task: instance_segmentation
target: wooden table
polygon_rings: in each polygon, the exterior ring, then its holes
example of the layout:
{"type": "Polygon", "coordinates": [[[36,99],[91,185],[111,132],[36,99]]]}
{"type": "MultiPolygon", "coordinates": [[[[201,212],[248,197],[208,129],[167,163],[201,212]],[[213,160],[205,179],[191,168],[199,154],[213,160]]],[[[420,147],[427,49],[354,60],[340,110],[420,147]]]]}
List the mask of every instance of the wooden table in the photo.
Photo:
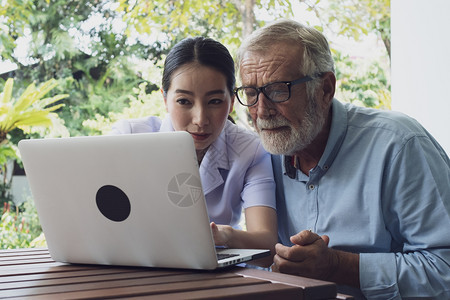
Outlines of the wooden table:
{"type": "Polygon", "coordinates": [[[12,250],[0,250],[0,298],[23,299],[98,299],[112,298],[155,299],[336,299],[349,299],[344,296],[339,297],[336,293],[336,287],[333,283],[253,269],[234,267],[220,271],[197,271],[185,270],[110,266],[67,264],[56,262],[51,259],[47,249],[16,249],[12,250]]]}

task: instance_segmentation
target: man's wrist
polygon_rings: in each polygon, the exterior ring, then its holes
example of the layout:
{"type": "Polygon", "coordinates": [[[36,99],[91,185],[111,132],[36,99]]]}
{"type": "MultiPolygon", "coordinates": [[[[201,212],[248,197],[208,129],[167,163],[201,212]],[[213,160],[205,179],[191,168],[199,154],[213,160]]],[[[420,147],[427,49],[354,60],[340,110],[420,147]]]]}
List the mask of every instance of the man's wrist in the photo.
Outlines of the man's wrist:
{"type": "Polygon", "coordinates": [[[341,251],[339,250],[331,249],[330,262],[330,270],[326,279],[326,280],[334,282],[359,288],[360,287],[359,274],[359,254],[341,251]]]}
{"type": "Polygon", "coordinates": [[[331,281],[335,281],[332,279],[335,279],[336,275],[340,267],[340,256],[337,250],[336,250],[329,248],[330,253],[329,260],[329,266],[328,272],[325,277],[325,280],[331,281]]]}

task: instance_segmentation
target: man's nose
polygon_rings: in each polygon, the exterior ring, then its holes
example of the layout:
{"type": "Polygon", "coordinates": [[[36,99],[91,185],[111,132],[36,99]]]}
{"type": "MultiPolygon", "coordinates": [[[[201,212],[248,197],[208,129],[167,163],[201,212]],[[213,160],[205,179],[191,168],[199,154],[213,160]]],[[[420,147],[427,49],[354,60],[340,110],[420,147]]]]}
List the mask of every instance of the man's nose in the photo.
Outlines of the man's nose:
{"type": "Polygon", "coordinates": [[[275,104],[270,100],[262,93],[260,93],[258,97],[258,101],[254,107],[256,111],[258,117],[262,119],[267,119],[274,116],[276,112],[275,104]]]}

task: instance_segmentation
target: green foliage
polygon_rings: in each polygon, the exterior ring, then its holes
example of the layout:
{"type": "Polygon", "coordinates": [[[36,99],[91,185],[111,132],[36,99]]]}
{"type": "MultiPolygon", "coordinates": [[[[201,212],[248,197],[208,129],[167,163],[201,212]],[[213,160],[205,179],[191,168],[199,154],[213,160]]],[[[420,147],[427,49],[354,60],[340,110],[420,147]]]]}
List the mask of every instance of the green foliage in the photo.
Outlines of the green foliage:
{"type": "Polygon", "coordinates": [[[162,118],[166,115],[166,110],[164,104],[162,95],[160,91],[154,91],[149,94],[146,91],[147,83],[144,82],[139,85],[139,88],[134,88],[133,91],[134,94],[129,96],[130,100],[130,103],[128,107],[124,108],[122,112],[112,112],[108,113],[108,117],[106,118],[100,115],[95,115],[95,119],[89,119],[83,122],[83,126],[90,129],[92,134],[108,134],[110,131],[113,123],[121,119],[139,118],[149,116],[158,116],[162,118]]]}
{"type": "Polygon", "coordinates": [[[45,241],[33,201],[26,201],[19,207],[15,207],[9,203],[4,203],[0,224],[0,249],[24,248],[33,247],[46,247],[45,241]]]}
{"type": "Polygon", "coordinates": [[[12,96],[14,80],[10,77],[6,82],[3,92],[0,95],[0,145],[5,141],[7,134],[15,128],[19,128],[26,132],[33,126],[39,126],[50,127],[52,124],[50,114],[64,105],[55,103],[67,97],[67,95],[58,95],[51,97],[44,98],[44,96],[57,86],[56,80],[50,80],[44,83],[38,88],[33,83],[29,85],[23,93],[16,99],[12,96]]]}
{"type": "Polygon", "coordinates": [[[348,55],[344,56],[339,52],[335,51],[337,86],[337,98],[342,101],[349,102],[362,106],[386,109],[391,109],[390,84],[384,70],[378,61],[371,61],[351,59],[348,55]]]}
{"type": "Polygon", "coordinates": [[[0,162],[1,168],[0,170],[2,190],[1,197],[5,198],[7,194],[7,189],[9,185],[7,176],[6,167],[8,160],[13,160],[17,159],[16,151],[9,139],[12,137],[9,134],[17,128],[26,133],[31,133],[34,127],[42,127],[47,128],[52,126],[54,119],[58,119],[54,112],[63,105],[55,103],[66,97],[66,95],[59,95],[44,98],[57,84],[53,79],[43,83],[38,89],[32,82],[18,98],[13,98],[13,90],[14,80],[10,78],[6,81],[3,91],[0,95],[0,162]]]}
{"type": "Polygon", "coordinates": [[[31,63],[37,63],[36,68],[26,68],[28,72],[24,73],[19,72],[16,76],[21,79],[29,81],[25,85],[38,78],[41,81],[46,81],[54,77],[54,75],[62,71],[70,65],[71,61],[79,52],[74,46],[74,42],[70,35],[70,31],[74,22],[80,22],[86,19],[92,12],[92,5],[87,1],[74,1],[58,0],[40,1],[26,0],[16,1],[9,0],[4,1],[0,14],[4,19],[8,29],[6,34],[2,34],[2,40],[8,41],[9,45],[13,44],[17,47],[17,42],[25,38],[29,38],[29,50],[27,54],[27,63],[25,63],[14,55],[15,47],[5,47],[6,51],[1,53],[2,57],[9,59],[14,62],[19,66],[19,70],[31,63]]]}
{"type": "Polygon", "coordinates": [[[165,41],[169,49],[175,43],[187,36],[208,36],[222,42],[231,48],[236,48],[241,42],[246,21],[255,29],[265,23],[256,19],[253,11],[251,11],[252,19],[245,19],[246,9],[268,11],[274,18],[279,18],[292,16],[292,8],[289,1],[259,0],[253,1],[253,5],[249,5],[250,1],[222,1],[218,0],[200,1],[196,0],[174,1],[157,0],[153,1],[138,0],[134,1],[119,0],[117,11],[121,13],[127,26],[127,34],[138,32],[142,34],[160,34],[160,39],[165,41]]]}
{"type": "Polygon", "coordinates": [[[387,55],[390,57],[391,48],[390,41],[391,37],[390,26],[390,0],[361,0],[357,1],[351,0],[318,0],[315,4],[310,6],[310,10],[314,10],[323,25],[321,27],[326,27],[332,32],[340,36],[345,36],[357,41],[361,40],[370,33],[375,33],[383,42],[385,46],[387,55]],[[326,2],[328,5],[324,6],[320,5],[326,2]]]}
{"type": "Polygon", "coordinates": [[[96,114],[106,116],[111,111],[119,111],[128,105],[128,96],[134,87],[144,80],[141,75],[135,68],[139,59],[158,60],[162,52],[157,42],[152,46],[142,44],[139,40],[126,36],[124,31],[120,29],[120,17],[109,1],[78,1],[56,0],[41,1],[25,0],[20,1],[4,0],[0,9],[0,17],[5,25],[0,28],[0,40],[5,49],[1,54],[1,59],[9,59],[19,67],[13,72],[17,83],[23,87],[32,82],[39,82],[55,77],[62,85],[53,92],[68,94],[67,98],[62,102],[66,105],[59,111],[59,115],[64,119],[71,135],[85,135],[90,133],[82,127],[82,122],[96,114]],[[15,56],[14,52],[18,42],[25,39],[29,45],[25,59],[15,56]]]}
{"type": "Polygon", "coordinates": [[[206,35],[220,39],[226,35],[237,37],[235,25],[239,19],[239,12],[231,2],[217,1],[198,1],[194,0],[182,1],[165,1],[161,0],[151,1],[129,1],[121,0],[117,11],[124,12],[124,19],[128,25],[127,32],[137,31],[142,34],[152,34],[156,32],[161,32],[165,35],[165,39],[170,44],[185,36],[206,35]]]}
{"type": "Polygon", "coordinates": [[[89,119],[95,116],[106,117],[112,112],[120,112],[129,105],[129,96],[132,92],[134,87],[144,80],[132,74],[134,73],[125,67],[122,70],[117,67],[113,67],[108,71],[109,75],[103,84],[98,84],[100,82],[86,76],[77,80],[72,77],[65,77],[63,86],[67,86],[71,94],[69,98],[65,101],[66,107],[58,113],[66,121],[66,125],[69,129],[72,136],[93,134],[89,130],[82,125],[85,119],[89,119]]]}
{"type": "Polygon", "coordinates": [[[3,201],[11,200],[9,191],[11,172],[8,172],[8,161],[18,159],[17,152],[11,140],[11,134],[15,129],[19,129],[23,132],[32,134],[33,128],[40,127],[46,129],[52,126],[54,120],[59,118],[54,112],[64,104],[56,103],[66,97],[66,95],[56,95],[52,97],[45,97],[49,92],[57,86],[56,80],[50,80],[37,87],[33,83],[29,85],[21,95],[16,98],[13,95],[14,80],[9,77],[4,86],[3,91],[0,95],[0,172],[1,179],[0,184],[0,200],[3,201]]]}
{"type": "Polygon", "coordinates": [[[12,170],[8,170],[12,165],[7,163],[14,160],[18,159],[15,148],[8,143],[6,144],[0,145],[0,205],[5,202],[12,201],[12,195],[10,191],[11,185],[10,177],[12,174],[12,170]]]}
{"type": "Polygon", "coordinates": [[[9,144],[5,144],[0,146],[0,174],[4,174],[6,173],[5,164],[6,164],[8,160],[15,159],[17,158],[16,152],[14,148],[10,145],[9,144]]]}

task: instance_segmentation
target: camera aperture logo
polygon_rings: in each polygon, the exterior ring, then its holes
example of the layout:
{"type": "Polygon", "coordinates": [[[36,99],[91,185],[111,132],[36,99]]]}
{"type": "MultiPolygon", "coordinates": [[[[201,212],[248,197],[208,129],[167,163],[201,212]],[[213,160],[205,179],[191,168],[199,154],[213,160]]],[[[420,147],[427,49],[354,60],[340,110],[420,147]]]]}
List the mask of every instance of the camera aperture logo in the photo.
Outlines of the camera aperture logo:
{"type": "Polygon", "coordinates": [[[179,207],[188,207],[192,206],[199,201],[202,197],[202,191],[201,182],[199,178],[189,173],[180,173],[171,179],[168,185],[168,196],[171,202],[175,205],[179,207]]]}

